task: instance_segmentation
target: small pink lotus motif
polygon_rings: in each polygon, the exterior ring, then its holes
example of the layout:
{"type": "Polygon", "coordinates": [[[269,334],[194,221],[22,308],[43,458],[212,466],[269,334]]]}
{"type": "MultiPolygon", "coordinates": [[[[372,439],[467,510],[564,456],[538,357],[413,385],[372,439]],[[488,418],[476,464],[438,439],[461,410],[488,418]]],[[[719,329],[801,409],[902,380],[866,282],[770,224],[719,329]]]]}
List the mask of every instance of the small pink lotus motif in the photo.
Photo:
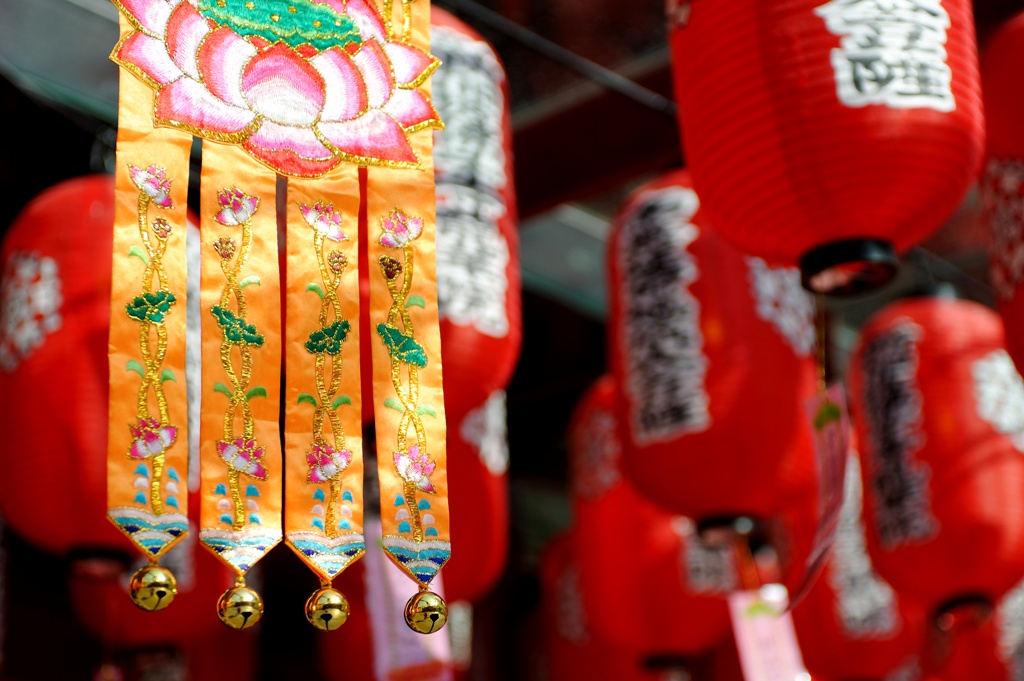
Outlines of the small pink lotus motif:
{"type": "Polygon", "coordinates": [[[423,225],[421,218],[407,216],[402,210],[397,208],[385,217],[381,218],[381,226],[383,230],[379,240],[381,245],[392,248],[403,248],[411,241],[419,237],[422,231],[423,225]]]}
{"type": "Polygon", "coordinates": [[[303,217],[316,232],[333,241],[341,241],[347,238],[341,228],[342,217],[340,213],[336,211],[331,203],[316,202],[313,206],[299,205],[303,217]]]}
{"type": "Polygon", "coordinates": [[[141,418],[136,425],[130,425],[129,429],[134,440],[129,451],[129,457],[137,459],[149,458],[163,453],[175,442],[177,434],[177,428],[173,426],[163,426],[155,419],[141,418]]]}
{"type": "Polygon", "coordinates": [[[249,222],[259,206],[259,197],[248,196],[237,188],[224,189],[218,192],[218,201],[221,209],[214,218],[222,225],[231,226],[239,225],[249,222]]]}
{"type": "MultiPolygon", "coordinates": [[[[419,89],[440,63],[429,54],[389,35],[373,0],[319,0],[314,3],[295,3],[303,13],[305,6],[320,6],[319,12],[334,12],[338,22],[351,21],[355,33],[351,42],[319,47],[240,34],[239,29],[257,19],[239,15],[237,25],[213,20],[210,10],[194,0],[120,0],[116,1],[134,28],[117,46],[112,58],[155,89],[155,123],[189,131],[204,138],[241,145],[251,156],[286,176],[320,177],[343,161],[395,167],[419,167],[419,161],[407,137],[418,130],[443,127],[430,99],[419,89]]],[[[260,2],[248,6],[261,18],[276,20],[260,2]]]]}
{"type": "Polygon", "coordinates": [[[410,447],[407,454],[400,452],[394,452],[394,464],[397,472],[402,479],[417,486],[421,490],[428,493],[434,493],[435,491],[429,477],[434,472],[436,464],[428,460],[426,454],[421,454],[419,445],[410,447]]]}
{"type": "Polygon", "coordinates": [[[308,482],[317,484],[330,481],[346,469],[351,461],[352,455],[348,450],[335,450],[327,444],[314,443],[311,451],[306,454],[307,462],[310,467],[308,482]]]}
{"type": "Polygon", "coordinates": [[[171,185],[171,181],[166,178],[166,172],[164,168],[152,165],[145,169],[140,168],[129,164],[129,173],[134,184],[142,191],[158,206],[166,209],[173,208],[173,203],[169,195],[171,185]]]}
{"type": "Polygon", "coordinates": [[[266,479],[267,473],[262,464],[264,449],[258,446],[253,438],[248,440],[240,436],[232,442],[218,440],[216,444],[218,452],[224,461],[234,470],[260,480],[266,479]]]}

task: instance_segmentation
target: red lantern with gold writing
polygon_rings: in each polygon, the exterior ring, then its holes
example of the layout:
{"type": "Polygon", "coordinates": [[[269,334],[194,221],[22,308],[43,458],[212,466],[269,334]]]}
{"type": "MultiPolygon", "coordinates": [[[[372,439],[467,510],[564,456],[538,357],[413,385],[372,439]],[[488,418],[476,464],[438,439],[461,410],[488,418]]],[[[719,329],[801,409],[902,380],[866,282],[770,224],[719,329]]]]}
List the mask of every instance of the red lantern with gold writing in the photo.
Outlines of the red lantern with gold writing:
{"type": "Polygon", "coordinates": [[[595,383],[576,408],[569,433],[575,527],[572,533],[583,603],[588,612],[602,612],[609,601],[615,603],[615,617],[592,617],[589,624],[596,635],[650,661],[668,661],[705,652],[727,637],[730,626],[726,594],[740,587],[733,546],[710,547],[702,542],[690,520],[661,509],[638,495],[620,473],[621,448],[615,414],[615,383],[609,375],[595,383]]]}
{"type": "Polygon", "coordinates": [[[800,286],[798,273],[792,268],[776,268],[759,259],[742,256],[709,227],[687,174],[680,170],[645,185],[631,196],[615,220],[609,242],[610,348],[612,373],[618,385],[623,449],[622,470],[639,493],[672,512],[690,516],[701,522],[715,517],[749,515],[765,519],[778,510],[787,493],[814,471],[811,429],[804,402],[815,392],[813,304],[800,286]]]}
{"type": "Polygon", "coordinates": [[[1005,323],[1007,348],[1018,367],[1024,367],[1024,227],[1024,90],[1020,82],[1020,66],[1024,61],[1024,13],[1020,13],[1005,24],[989,41],[982,55],[981,67],[987,126],[987,156],[984,176],[980,186],[985,212],[992,232],[991,280],[999,295],[999,309],[1005,323]]]}
{"type": "Polygon", "coordinates": [[[712,224],[746,253],[801,266],[805,281],[817,290],[853,289],[892,275],[897,255],[930,234],[953,212],[977,174],[983,151],[984,127],[971,1],[967,0],[923,0],[915,2],[863,2],[856,0],[738,0],[733,2],[678,0],[670,16],[670,40],[686,158],[712,224]]]}
{"type": "Polygon", "coordinates": [[[591,627],[597,616],[615,616],[613,612],[588,613],[581,592],[578,560],[573,549],[575,542],[571,535],[562,535],[551,541],[542,557],[539,572],[541,585],[540,630],[544,678],[554,681],[575,681],[579,679],[614,679],[618,681],[667,681],[672,677],[665,671],[644,669],[639,658],[630,652],[595,635],[591,627]]]}
{"type": "Polygon", "coordinates": [[[5,395],[0,424],[5,443],[0,448],[0,505],[6,524],[32,543],[58,555],[76,549],[132,550],[126,538],[106,519],[107,345],[109,314],[111,228],[114,211],[113,177],[97,175],[66,181],[39,195],[20,213],[5,237],[2,254],[2,325],[0,329],[0,394],[5,395]]]}
{"type": "Polygon", "coordinates": [[[975,303],[944,298],[923,298],[900,301],[883,309],[867,322],[850,364],[850,390],[862,462],[867,545],[877,571],[901,594],[935,611],[967,602],[993,604],[1024,575],[1024,430],[1024,384],[1006,351],[1001,321],[994,312],[975,303]]]}
{"type": "Polygon", "coordinates": [[[832,553],[823,571],[805,597],[793,610],[793,620],[807,669],[832,681],[854,681],[885,678],[902,667],[923,648],[925,633],[925,618],[920,606],[898,596],[891,586],[878,576],[867,553],[862,508],[862,489],[859,460],[855,451],[851,451],[846,471],[844,499],[832,553]]]}

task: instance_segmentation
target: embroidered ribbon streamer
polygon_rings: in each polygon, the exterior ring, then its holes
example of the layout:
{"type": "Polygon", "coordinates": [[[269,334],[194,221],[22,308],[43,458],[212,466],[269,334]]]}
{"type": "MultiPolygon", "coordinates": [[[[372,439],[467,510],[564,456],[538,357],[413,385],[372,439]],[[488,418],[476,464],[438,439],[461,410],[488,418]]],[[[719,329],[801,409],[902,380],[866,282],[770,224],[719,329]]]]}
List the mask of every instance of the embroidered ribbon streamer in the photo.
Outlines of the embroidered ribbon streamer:
{"type": "MultiPolygon", "coordinates": [[[[120,72],[119,130],[117,139],[116,192],[109,346],[108,517],[153,563],[188,534],[187,503],[187,404],[185,388],[186,205],[191,137],[172,130],[154,129],[150,116],[151,90],[132,74],[120,72]]],[[[171,600],[162,596],[151,603],[158,610],[171,600]]],[[[131,31],[128,22],[121,17],[121,36],[131,31]]]]}
{"type": "MultiPolygon", "coordinates": [[[[411,141],[423,170],[415,172],[368,168],[366,192],[370,291],[370,316],[373,329],[373,383],[384,549],[391,560],[425,590],[451,554],[445,450],[445,423],[435,271],[435,201],[431,135],[420,135],[411,141]]],[[[394,22],[394,29],[415,46],[429,45],[429,6],[423,3],[402,2],[402,23],[394,22]]]]}
{"type": "Polygon", "coordinates": [[[284,521],[288,546],[320,577],[325,587],[364,552],[363,517],[363,482],[359,323],[358,225],[360,201],[358,168],[347,165],[335,173],[329,183],[295,179],[288,181],[285,350],[287,385],[285,403],[286,496],[284,521]]]}
{"type": "Polygon", "coordinates": [[[203,545],[242,576],[281,539],[281,493],[283,477],[278,425],[281,354],[281,326],[275,191],[276,177],[235,148],[204,143],[201,182],[202,284],[202,409],[200,454],[202,503],[200,517],[200,538],[203,545]]]}

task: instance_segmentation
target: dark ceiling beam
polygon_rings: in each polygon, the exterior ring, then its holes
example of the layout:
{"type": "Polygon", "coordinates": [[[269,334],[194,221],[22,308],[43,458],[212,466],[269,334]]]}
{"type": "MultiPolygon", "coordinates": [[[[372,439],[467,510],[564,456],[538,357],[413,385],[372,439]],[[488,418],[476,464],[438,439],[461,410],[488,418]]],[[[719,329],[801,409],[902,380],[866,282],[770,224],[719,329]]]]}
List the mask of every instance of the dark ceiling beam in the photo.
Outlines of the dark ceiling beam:
{"type": "MultiPolygon", "coordinates": [[[[564,202],[583,199],[617,187],[642,175],[679,165],[682,161],[677,123],[674,117],[599,87],[588,85],[542,105],[543,110],[524,111],[514,119],[514,145],[516,184],[521,217],[527,218],[564,202]]],[[[672,99],[671,71],[667,55],[663,55],[634,70],[628,70],[623,74],[644,87],[672,99]]]]}

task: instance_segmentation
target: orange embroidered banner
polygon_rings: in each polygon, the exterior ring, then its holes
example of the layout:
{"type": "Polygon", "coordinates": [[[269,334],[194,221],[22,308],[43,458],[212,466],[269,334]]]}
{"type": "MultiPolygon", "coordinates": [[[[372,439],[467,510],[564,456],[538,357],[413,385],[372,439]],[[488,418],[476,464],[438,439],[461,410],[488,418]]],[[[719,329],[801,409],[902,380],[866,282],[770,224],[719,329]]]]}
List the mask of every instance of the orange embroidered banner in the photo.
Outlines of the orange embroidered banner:
{"type": "MultiPolygon", "coordinates": [[[[383,547],[394,563],[425,589],[451,555],[448,515],[445,445],[446,440],[435,266],[435,202],[431,135],[419,135],[411,142],[424,172],[401,172],[372,168],[367,171],[367,206],[370,297],[370,316],[373,332],[374,404],[383,529],[383,547]]],[[[429,6],[403,2],[401,23],[395,22],[395,31],[415,46],[429,45],[429,6]]]]}
{"type": "Polygon", "coordinates": [[[296,179],[288,181],[288,209],[285,349],[287,385],[285,401],[285,453],[286,475],[285,529],[287,544],[320,578],[325,587],[364,552],[363,517],[363,482],[359,318],[358,222],[360,198],[357,167],[346,166],[333,173],[330,183],[296,179]]]}
{"type": "Polygon", "coordinates": [[[281,539],[281,506],[282,472],[278,422],[280,398],[281,326],[277,236],[275,175],[250,161],[239,149],[212,144],[204,144],[201,183],[202,285],[202,352],[201,485],[200,542],[242,576],[281,539]]]}
{"type": "MultiPolygon", "coordinates": [[[[109,348],[108,517],[153,562],[188,534],[188,489],[187,404],[185,390],[186,201],[191,137],[172,130],[154,129],[148,113],[149,88],[132,75],[122,71],[120,92],[121,114],[117,145],[116,190],[109,348]]],[[[174,595],[147,594],[149,609],[161,609],[174,595]]],[[[122,35],[129,31],[129,24],[122,18],[122,35]]]]}

